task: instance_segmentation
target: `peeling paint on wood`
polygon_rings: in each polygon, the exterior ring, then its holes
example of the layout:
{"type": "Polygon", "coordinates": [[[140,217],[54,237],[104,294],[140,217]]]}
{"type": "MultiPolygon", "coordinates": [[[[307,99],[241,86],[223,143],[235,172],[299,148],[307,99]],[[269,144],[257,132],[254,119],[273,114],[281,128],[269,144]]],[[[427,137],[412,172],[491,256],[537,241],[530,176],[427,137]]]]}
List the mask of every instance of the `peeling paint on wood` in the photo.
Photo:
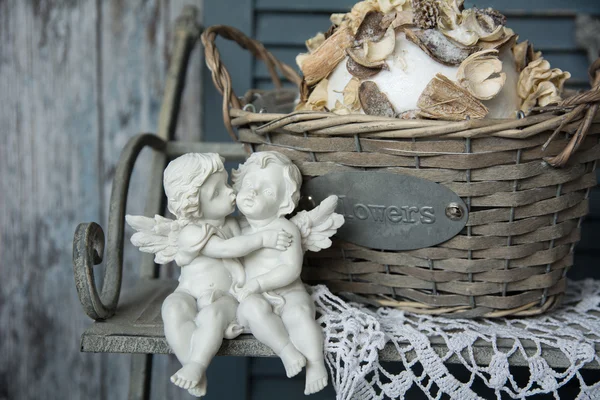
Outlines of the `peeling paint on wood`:
{"type": "MultiPolygon", "coordinates": [[[[72,398],[77,399],[123,399],[127,398],[130,356],[79,353],[80,335],[91,322],[82,311],[74,286],[71,259],[73,233],[78,222],[96,221],[104,225],[107,217],[111,177],[121,149],[130,137],[142,131],[155,131],[167,66],[166,56],[171,44],[170,31],[183,6],[184,0],[120,1],[16,1],[0,1],[0,195],[0,253],[2,275],[0,289],[0,399],[72,398]]],[[[185,107],[179,114],[196,136],[200,126],[200,83],[186,87],[185,107]]],[[[138,167],[134,175],[130,208],[142,211],[144,202],[144,167],[138,167]]],[[[126,249],[124,290],[136,279],[138,251],[126,249]]],[[[194,64],[199,76],[202,63],[196,48],[194,64]]],[[[172,391],[167,398],[189,397],[184,391],[172,391]]],[[[203,0],[185,1],[200,6],[203,0]]],[[[154,365],[167,364],[168,358],[158,361],[154,365]]],[[[172,371],[173,365],[162,369],[172,371]]]]}

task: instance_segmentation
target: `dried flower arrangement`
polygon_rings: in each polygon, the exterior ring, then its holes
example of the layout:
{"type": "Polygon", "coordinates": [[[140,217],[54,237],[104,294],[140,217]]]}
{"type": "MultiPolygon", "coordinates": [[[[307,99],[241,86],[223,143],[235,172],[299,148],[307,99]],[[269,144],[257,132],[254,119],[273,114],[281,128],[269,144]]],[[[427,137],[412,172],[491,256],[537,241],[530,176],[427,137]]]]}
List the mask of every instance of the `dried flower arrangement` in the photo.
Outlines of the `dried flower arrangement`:
{"type": "Polygon", "coordinates": [[[492,9],[464,9],[462,0],[366,0],[358,3],[347,14],[331,14],[332,27],[325,34],[320,33],[306,42],[308,53],[300,54],[296,60],[303,74],[305,89],[297,110],[329,111],[341,115],[356,113],[402,118],[427,118],[453,120],[515,117],[520,109],[527,115],[532,108],[558,102],[565,82],[571,74],[554,68],[526,41],[517,44],[517,35],[506,25],[506,17],[492,9]]]}

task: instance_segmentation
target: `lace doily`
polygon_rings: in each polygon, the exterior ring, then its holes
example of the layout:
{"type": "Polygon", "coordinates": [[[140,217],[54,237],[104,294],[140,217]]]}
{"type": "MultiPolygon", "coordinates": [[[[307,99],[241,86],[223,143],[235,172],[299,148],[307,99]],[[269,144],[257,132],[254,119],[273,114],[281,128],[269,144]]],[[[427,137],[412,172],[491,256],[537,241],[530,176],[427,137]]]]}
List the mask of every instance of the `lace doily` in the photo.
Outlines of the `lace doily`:
{"type": "Polygon", "coordinates": [[[542,393],[552,394],[559,399],[558,390],[572,379],[577,379],[580,389],[578,399],[600,398],[600,383],[585,382],[581,373],[586,364],[600,362],[595,349],[600,343],[600,282],[591,280],[576,282],[570,280],[567,293],[560,308],[546,315],[520,319],[456,319],[414,314],[388,308],[370,309],[358,304],[349,304],[332,294],[324,285],[311,288],[313,298],[321,315],[319,321],[324,328],[326,360],[331,372],[332,380],[338,399],[369,399],[402,398],[411,387],[418,386],[431,400],[449,396],[454,399],[476,399],[483,398],[471,388],[476,379],[482,382],[499,397],[519,399],[542,393]],[[405,368],[399,373],[394,374],[386,370],[379,361],[378,351],[384,348],[387,342],[392,342],[405,368]],[[529,375],[527,383],[513,376],[509,367],[509,357],[519,355],[525,360],[529,375]],[[476,344],[485,343],[492,353],[489,365],[477,365],[474,356],[476,344]],[[446,363],[453,356],[471,375],[467,382],[452,375],[446,363]],[[561,353],[570,365],[565,369],[552,368],[543,356],[549,351],[561,353]],[[447,349],[440,355],[435,351],[432,341],[444,344],[447,349]],[[498,346],[500,340],[505,346],[498,346]]]}

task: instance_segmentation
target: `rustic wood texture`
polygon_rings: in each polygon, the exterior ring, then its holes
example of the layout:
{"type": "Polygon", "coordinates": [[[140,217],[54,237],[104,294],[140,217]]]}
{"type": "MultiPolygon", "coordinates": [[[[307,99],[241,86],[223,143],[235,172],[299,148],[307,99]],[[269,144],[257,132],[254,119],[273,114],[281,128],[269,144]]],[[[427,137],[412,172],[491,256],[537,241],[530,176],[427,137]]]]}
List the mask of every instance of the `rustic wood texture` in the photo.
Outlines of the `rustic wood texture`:
{"type": "MultiPolygon", "coordinates": [[[[3,139],[0,148],[0,239],[0,253],[4,266],[0,291],[0,399],[72,398],[103,399],[123,399],[128,396],[130,357],[126,355],[79,353],[81,334],[91,322],[83,313],[74,287],[71,256],[73,233],[78,222],[91,221],[106,225],[112,175],[121,150],[130,137],[142,131],[155,132],[172,41],[173,23],[185,4],[191,3],[202,9],[202,0],[100,1],[75,2],[71,1],[39,2],[13,0],[0,3],[0,131],[3,139]]],[[[201,90],[202,53],[196,50],[192,56],[179,119],[178,137],[187,140],[198,140],[202,123],[201,90]]],[[[154,362],[153,398],[190,398],[185,392],[172,387],[167,378],[178,367],[171,357],[161,357],[154,362]]],[[[128,212],[143,213],[147,170],[144,166],[148,150],[134,172],[128,212]]],[[[127,244],[125,251],[123,291],[127,290],[136,283],[140,255],[127,244]]]]}

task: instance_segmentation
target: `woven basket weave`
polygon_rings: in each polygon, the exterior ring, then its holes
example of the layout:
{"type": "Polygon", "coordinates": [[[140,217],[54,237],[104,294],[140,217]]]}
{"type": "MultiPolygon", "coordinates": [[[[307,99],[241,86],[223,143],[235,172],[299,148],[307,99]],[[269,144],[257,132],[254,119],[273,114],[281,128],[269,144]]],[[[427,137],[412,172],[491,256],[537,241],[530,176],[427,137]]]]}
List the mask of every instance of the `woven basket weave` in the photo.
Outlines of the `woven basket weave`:
{"type": "Polygon", "coordinates": [[[324,283],[333,291],[370,304],[397,307],[414,312],[469,317],[491,317],[536,315],[556,307],[565,291],[566,272],[573,264],[573,249],[580,236],[581,220],[587,214],[589,189],[596,185],[595,166],[600,154],[600,126],[594,124],[600,98],[600,61],[596,61],[590,69],[593,90],[569,98],[558,105],[537,110],[530,116],[514,120],[474,120],[455,122],[424,120],[404,120],[364,115],[339,116],[328,112],[258,113],[243,110],[246,100],[238,98],[231,87],[231,80],[215,45],[216,35],[235,41],[266,63],[276,87],[281,87],[277,70],[302,90],[302,78],[290,67],[280,62],[258,42],[228,26],[212,26],[202,36],[207,63],[217,88],[223,95],[224,122],[233,138],[248,145],[250,151],[276,150],[287,155],[297,164],[305,178],[341,171],[383,171],[414,176],[440,183],[458,194],[470,208],[467,227],[458,235],[446,242],[432,247],[408,251],[380,251],[334,240],[332,249],[307,255],[303,278],[307,283],[324,283]]]}

